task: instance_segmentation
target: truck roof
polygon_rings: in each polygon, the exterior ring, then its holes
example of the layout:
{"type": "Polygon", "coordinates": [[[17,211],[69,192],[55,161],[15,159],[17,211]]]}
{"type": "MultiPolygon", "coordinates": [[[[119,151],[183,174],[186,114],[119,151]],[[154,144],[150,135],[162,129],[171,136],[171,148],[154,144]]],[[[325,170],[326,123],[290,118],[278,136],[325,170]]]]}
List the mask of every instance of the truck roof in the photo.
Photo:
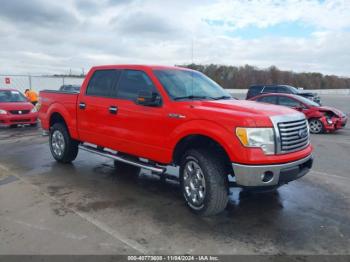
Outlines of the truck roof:
{"type": "Polygon", "coordinates": [[[129,64],[121,64],[117,65],[107,65],[95,66],[91,68],[94,69],[137,69],[141,70],[150,69],[165,69],[188,70],[192,70],[187,68],[175,66],[156,65],[147,65],[129,64]]]}

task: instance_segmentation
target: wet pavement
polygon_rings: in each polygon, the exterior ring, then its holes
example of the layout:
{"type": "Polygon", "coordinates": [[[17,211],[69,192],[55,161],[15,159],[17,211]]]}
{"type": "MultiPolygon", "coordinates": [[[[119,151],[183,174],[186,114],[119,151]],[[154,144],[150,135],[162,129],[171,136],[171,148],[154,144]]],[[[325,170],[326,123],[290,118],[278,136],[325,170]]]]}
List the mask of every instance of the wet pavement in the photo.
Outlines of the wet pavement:
{"type": "MultiPolygon", "coordinates": [[[[230,201],[226,210],[218,216],[202,218],[191,213],[184,204],[177,183],[172,181],[164,181],[143,170],[137,180],[122,177],[113,167],[113,161],[81,151],[73,165],[63,165],[56,163],[51,156],[46,137],[42,137],[39,128],[0,129],[0,254],[135,254],[139,253],[164,254],[350,254],[350,127],[333,134],[315,135],[311,139],[315,148],[315,162],[313,171],[301,179],[280,188],[277,193],[255,194],[244,192],[237,188],[231,189],[230,201]]],[[[343,111],[350,112],[350,97],[340,97],[331,102],[341,104],[343,111]]],[[[172,174],[176,175],[176,170],[170,170],[172,174]]]]}

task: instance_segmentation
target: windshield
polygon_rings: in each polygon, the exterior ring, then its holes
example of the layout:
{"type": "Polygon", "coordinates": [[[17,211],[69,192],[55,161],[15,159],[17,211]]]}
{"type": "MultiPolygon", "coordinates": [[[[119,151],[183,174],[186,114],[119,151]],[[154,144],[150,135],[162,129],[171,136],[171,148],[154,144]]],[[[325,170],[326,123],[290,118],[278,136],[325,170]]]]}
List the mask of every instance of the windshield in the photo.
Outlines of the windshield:
{"type": "Polygon", "coordinates": [[[172,69],[167,69],[165,70],[154,70],[155,74],[165,89],[168,94],[173,100],[192,99],[230,99],[232,98],[228,92],[227,92],[220,86],[212,80],[201,73],[196,71],[192,71],[172,69]]]}
{"type": "Polygon", "coordinates": [[[0,90],[0,103],[3,102],[26,102],[27,100],[24,95],[19,92],[20,91],[10,90],[0,90]]]}
{"type": "Polygon", "coordinates": [[[297,96],[297,99],[301,102],[308,105],[309,106],[316,106],[316,107],[320,106],[319,104],[313,101],[311,101],[311,100],[301,96],[297,96]]]}

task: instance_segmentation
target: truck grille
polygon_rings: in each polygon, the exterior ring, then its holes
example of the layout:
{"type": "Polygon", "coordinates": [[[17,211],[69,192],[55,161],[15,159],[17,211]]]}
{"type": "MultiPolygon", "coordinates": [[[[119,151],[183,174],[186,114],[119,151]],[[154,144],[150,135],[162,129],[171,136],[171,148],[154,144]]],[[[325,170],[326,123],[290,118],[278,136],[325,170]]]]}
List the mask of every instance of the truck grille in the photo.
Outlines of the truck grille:
{"type": "Polygon", "coordinates": [[[286,153],[300,150],[306,147],[309,143],[309,132],[307,120],[305,118],[297,120],[285,122],[280,122],[277,124],[280,138],[280,153],[286,153]]]}

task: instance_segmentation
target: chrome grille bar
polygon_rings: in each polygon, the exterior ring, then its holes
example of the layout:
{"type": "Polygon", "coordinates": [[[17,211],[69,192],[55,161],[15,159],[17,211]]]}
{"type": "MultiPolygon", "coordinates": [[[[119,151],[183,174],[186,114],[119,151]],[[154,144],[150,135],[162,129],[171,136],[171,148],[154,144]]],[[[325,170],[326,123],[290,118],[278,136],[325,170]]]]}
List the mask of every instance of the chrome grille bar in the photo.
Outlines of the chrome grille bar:
{"type": "Polygon", "coordinates": [[[310,141],[309,136],[309,132],[307,120],[303,114],[296,113],[296,114],[284,116],[275,116],[270,118],[273,123],[275,132],[276,142],[276,153],[281,154],[288,153],[301,150],[308,146],[310,141]]]}

